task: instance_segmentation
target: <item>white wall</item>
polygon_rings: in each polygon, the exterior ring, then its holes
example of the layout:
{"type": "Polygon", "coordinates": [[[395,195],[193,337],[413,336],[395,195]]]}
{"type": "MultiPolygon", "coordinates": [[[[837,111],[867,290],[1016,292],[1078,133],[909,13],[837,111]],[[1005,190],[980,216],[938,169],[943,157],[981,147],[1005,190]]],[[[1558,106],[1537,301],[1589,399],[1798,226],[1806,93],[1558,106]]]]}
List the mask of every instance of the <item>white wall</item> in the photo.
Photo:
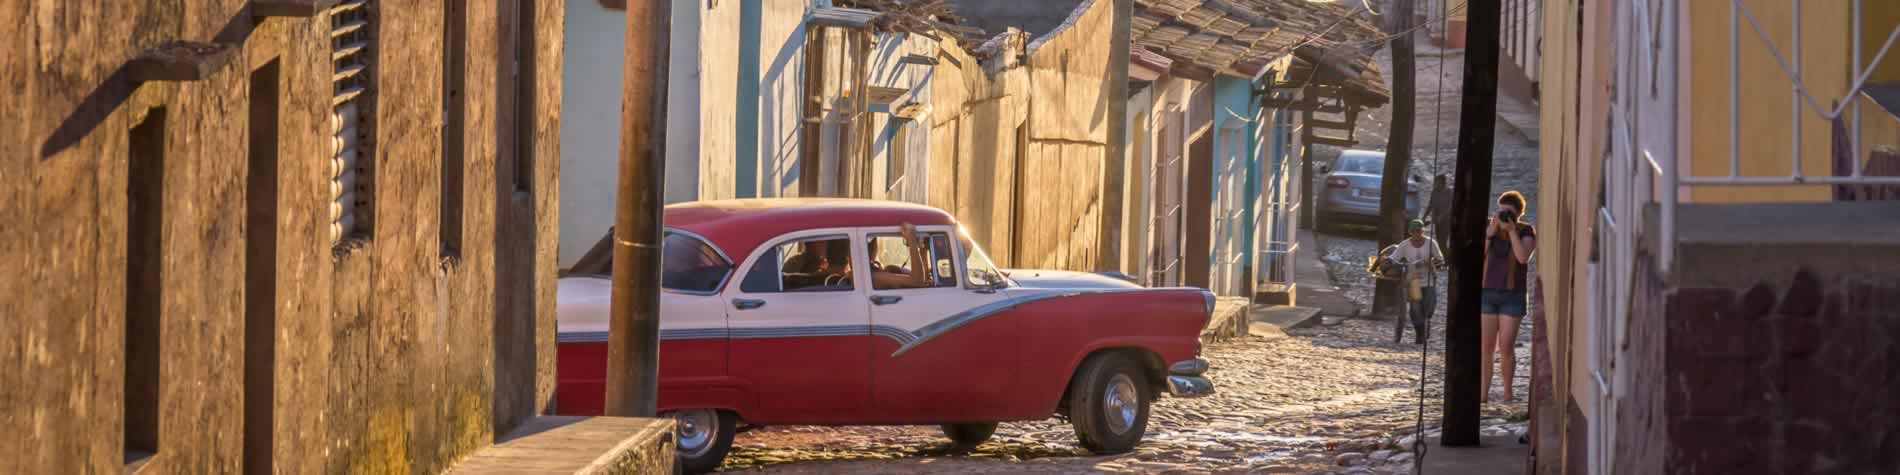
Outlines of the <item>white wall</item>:
{"type": "Polygon", "coordinates": [[[797,194],[799,168],[795,166],[799,157],[805,63],[804,48],[805,39],[804,16],[809,0],[737,0],[760,2],[761,12],[759,39],[759,103],[758,128],[759,178],[758,197],[793,196],[797,194]]]}
{"type": "Polygon", "coordinates": [[[624,12],[604,9],[597,0],[567,0],[565,10],[563,93],[561,104],[560,240],[558,249],[560,268],[568,268],[604,235],[613,222],[620,120],[625,21],[624,12]]]}
{"type": "MultiPolygon", "coordinates": [[[[890,110],[873,104],[872,125],[873,141],[872,174],[872,198],[926,204],[928,193],[929,121],[928,114],[917,117],[906,127],[899,127],[904,121],[895,119],[890,110]],[[895,136],[899,129],[907,132],[904,170],[892,170],[890,163],[895,136]],[[902,181],[892,184],[892,171],[903,177],[902,181]]],[[[938,57],[936,42],[925,37],[901,33],[880,33],[867,67],[873,85],[903,89],[910,91],[894,100],[890,108],[902,107],[906,103],[929,104],[929,85],[935,69],[931,65],[902,63],[902,58],[912,54],[933,58],[938,57]]]]}

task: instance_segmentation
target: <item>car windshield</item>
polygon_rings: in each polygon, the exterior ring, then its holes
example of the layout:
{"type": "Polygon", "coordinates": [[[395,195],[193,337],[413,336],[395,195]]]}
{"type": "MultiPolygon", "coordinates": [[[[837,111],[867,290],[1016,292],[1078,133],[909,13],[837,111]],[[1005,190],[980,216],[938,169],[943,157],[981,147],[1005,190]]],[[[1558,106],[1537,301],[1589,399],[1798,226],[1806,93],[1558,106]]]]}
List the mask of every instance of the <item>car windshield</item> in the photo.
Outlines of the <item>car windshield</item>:
{"type": "Polygon", "coordinates": [[[1351,156],[1344,156],[1340,158],[1340,165],[1336,168],[1341,172],[1372,174],[1377,175],[1382,173],[1383,164],[1383,160],[1377,157],[1357,155],[1351,156]]]}
{"type": "Polygon", "coordinates": [[[997,270],[987,256],[970,238],[968,228],[959,228],[960,240],[964,250],[966,282],[971,288],[991,288],[1008,286],[1008,281],[1004,274],[997,270]]]}

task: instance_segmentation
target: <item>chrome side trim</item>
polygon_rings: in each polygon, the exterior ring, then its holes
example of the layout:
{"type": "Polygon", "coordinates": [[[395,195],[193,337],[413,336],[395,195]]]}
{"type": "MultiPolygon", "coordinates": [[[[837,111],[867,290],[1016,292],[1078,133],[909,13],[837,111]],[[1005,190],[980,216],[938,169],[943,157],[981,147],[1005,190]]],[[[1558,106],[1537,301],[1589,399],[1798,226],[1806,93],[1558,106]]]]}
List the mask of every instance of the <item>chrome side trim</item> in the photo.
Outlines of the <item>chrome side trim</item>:
{"type": "MultiPolygon", "coordinates": [[[[886,337],[901,345],[909,343],[916,338],[909,332],[895,327],[880,325],[832,325],[827,326],[770,327],[729,329],[725,328],[700,328],[666,329],[661,331],[660,340],[733,339],[752,339],[775,338],[850,336],[865,336],[869,335],[886,337]]],[[[609,332],[601,331],[565,332],[557,334],[557,343],[594,343],[608,341],[609,332]]]]}
{"type": "Polygon", "coordinates": [[[897,349],[889,356],[897,357],[937,337],[974,322],[1019,306],[1044,300],[1087,294],[1131,292],[1152,290],[1144,288],[1127,288],[1125,289],[1094,289],[1032,293],[995,302],[969,309],[931,323],[912,332],[914,339],[897,349]]]}

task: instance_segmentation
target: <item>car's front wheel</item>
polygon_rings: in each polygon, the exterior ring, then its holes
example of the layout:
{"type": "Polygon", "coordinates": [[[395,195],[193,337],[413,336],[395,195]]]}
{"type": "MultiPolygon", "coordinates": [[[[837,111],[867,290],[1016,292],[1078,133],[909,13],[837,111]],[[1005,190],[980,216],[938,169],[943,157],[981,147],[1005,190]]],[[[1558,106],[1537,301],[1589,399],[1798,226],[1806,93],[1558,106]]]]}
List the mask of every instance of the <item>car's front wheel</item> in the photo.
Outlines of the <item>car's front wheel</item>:
{"type": "Polygon", "coordinates": [[[736,413],[712,409],[688,409],[669,412],[676,422],[678,466],[685,473],[694,474],[711,472],[719,466],[731,448],[736,426],[736,413]]]}
{"type": "Polygon", "coordinates": [[[945,424],[941,427],[946,436],[951,439],[956,448],[962,450],[972,449],[990,439],[999,425],[995,423],[965,423],[963,424],[945,424]]]}
{"type": "Polygon", "coordinates": [[[1125,353],[1106,353],[1094,356],[1085,361],[1071,385],[1069,407],[1071,423],[1083,447],[1097,454],[1112,454],[1128,452],[1143,438],[1149,414],[1150,404],[1154,397],[1152,385],[1148,384],[1140,365],[1125,353]]]}

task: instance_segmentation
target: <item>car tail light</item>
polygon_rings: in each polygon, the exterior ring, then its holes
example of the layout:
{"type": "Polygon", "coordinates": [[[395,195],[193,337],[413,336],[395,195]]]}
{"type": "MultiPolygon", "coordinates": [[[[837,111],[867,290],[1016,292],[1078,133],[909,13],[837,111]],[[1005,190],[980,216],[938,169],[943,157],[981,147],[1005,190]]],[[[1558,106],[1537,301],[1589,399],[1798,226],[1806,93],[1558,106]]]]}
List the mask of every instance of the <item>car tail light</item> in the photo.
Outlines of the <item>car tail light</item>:
{"type": "Polygon", "coordinates": [[[1328,188],[1345,188],[1349,186],[1349,182],[1345,178],[1337,177],[1331,177],[1326,180],[1326,184],[1328,188]]]}

